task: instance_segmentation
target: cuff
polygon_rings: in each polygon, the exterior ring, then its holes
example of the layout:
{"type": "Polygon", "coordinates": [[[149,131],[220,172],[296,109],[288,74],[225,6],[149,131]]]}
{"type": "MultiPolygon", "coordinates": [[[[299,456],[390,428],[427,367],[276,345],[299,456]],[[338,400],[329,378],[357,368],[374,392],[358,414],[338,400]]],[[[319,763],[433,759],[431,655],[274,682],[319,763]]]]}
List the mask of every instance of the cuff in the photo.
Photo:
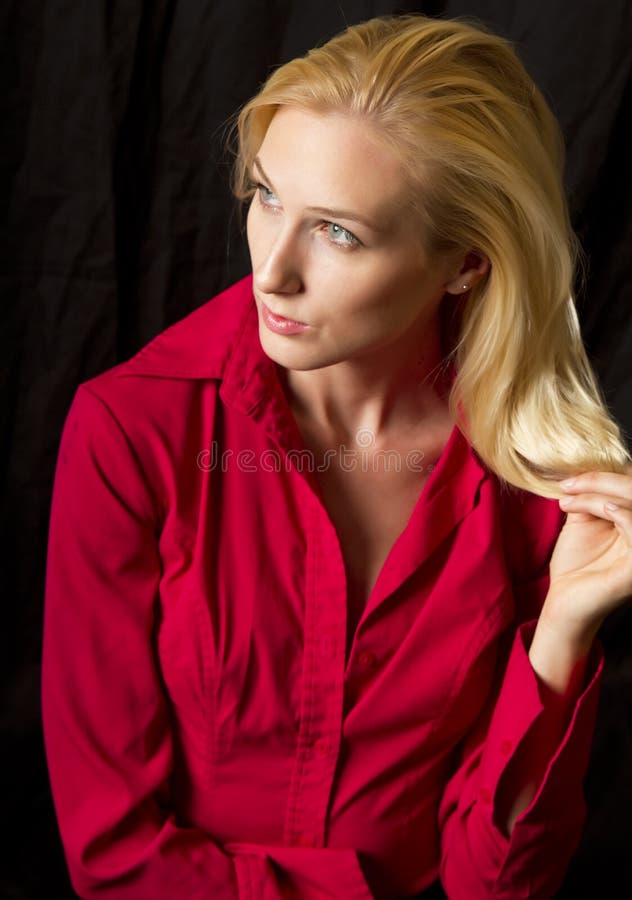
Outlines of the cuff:
{"type": "MultiPolygon", "coordinates": [[[[547,765],[542,779],[532,800],[516,821],[511,839],[506,838],[494,824],[492,829],[498,844],[507,848],[522,823],[550,825],[577,814],[577,799],[583,804],[582,782],[588,765],[604,662],[601,644],[597,640],[591,650],[586,667],[583,690],[575,702],[566,731],[547,765]]],[[[515,636],[500,694],[494,710],[481,761],[479,790],[477,799],[480,805],[489,809],[491,821],[496,822],[498,785],[525,736],[544,712],[543,688],[529,660],[528,653],[537,620],[520,625],[515,636]]]]}

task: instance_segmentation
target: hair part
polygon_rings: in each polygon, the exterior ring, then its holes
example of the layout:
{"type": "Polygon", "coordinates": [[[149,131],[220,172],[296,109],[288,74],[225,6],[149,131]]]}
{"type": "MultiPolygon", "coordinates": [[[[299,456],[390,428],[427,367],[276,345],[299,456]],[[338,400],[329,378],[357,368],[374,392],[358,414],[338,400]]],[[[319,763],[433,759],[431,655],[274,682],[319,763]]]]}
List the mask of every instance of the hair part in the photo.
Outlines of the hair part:
{"type": "Polygon", "coordinates": [[[490,258],[489,275],[470,291],[461,312],[459,333],[451,352],[457,371],[449,399],[454,417],[481,459],[497,476],[511,484],[545,496],[562,496],[555,480],[587,470],[622,471],[630,459],[618,427],[607,410],[583,346],[573,296],[573,281],[580,251],[570,223],[563,185],[564,148],[558,123],[508,41],[464,20],[435,20],[418,15],[375,19],[349,28],[324,45],[278,68],[240,112],[236,122],[238,148],[232,190],[242,201],[252,197],[251,166],[279,106],[362,117],[400,160],[410,185],[424,246],[432,253],[475,250],[490,258]]]}

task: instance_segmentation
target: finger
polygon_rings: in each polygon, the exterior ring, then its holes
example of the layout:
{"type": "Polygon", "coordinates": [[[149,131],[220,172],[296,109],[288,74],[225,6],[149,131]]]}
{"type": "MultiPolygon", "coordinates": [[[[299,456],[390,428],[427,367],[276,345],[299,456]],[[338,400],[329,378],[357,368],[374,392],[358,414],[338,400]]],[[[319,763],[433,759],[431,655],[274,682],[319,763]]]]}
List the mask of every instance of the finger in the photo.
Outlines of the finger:
{"type": "Polygon", "coordinates": [[[587,472],[563,481],[559,483],[560,488],[567,494],[595,493],[624,498],[632,503],[632,470],[624,474],[604,472],[587,472]]]}
{"type": "Polygon", "coordinates": [[[603,497],[599,495],[581,495],[577,497],[563,497],[559,502],[560,507],[567,513],[580,519],[580,517],[589,516],[612,522],[621,530],[627,542],[632,543],[632,508],[622,506],[616,498],[603,497]]]}
{"type": "Polygon", "coordinates": [[[632,501],[618,495],[612,495],[597,493],[584,493],[576,495],[566,495],[558,501],[561,509],[568,513],[585,513],[602,518],[609,518],[609,514],[604,515],[604,509],[609,505],[628,510],[632,510],[632,501]]]}

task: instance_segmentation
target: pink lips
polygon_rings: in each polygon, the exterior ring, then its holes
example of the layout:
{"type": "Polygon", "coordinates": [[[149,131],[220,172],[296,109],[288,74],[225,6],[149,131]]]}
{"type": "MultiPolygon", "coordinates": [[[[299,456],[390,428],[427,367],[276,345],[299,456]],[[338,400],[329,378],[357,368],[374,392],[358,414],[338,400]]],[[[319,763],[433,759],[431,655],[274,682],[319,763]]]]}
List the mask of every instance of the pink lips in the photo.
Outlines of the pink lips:
{"type": "Polygon", "coordinates": [[[262,315],[264,322],[268,329],[278,334],[284,334],[286,335],[299,333],[307,330],[310,326],[306,324],[275,315],[270,311],[264,303],[261,303],[262,315]]]}

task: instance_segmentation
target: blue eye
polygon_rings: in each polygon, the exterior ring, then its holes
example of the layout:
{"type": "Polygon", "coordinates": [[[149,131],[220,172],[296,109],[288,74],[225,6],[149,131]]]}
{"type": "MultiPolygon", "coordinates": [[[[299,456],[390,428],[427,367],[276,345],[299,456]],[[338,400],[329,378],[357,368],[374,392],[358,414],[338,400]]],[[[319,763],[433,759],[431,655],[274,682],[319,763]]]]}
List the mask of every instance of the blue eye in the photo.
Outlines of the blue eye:
{"type": "Polygon", "coordinates": [[[329,239],[334,243],[341,246],[350,247],[359,244],[358,239],[349,231],[338,224],[330,222],[326,224],[327,231],[329,239]]]}
{"type": "Polygon", "coordinates": [[[269,206],[274,206],[278,205],[278,199],[274,193],[269,188],[259,182],[256,186],[258,190],[261,201],[264,205],[269,206]]]}

